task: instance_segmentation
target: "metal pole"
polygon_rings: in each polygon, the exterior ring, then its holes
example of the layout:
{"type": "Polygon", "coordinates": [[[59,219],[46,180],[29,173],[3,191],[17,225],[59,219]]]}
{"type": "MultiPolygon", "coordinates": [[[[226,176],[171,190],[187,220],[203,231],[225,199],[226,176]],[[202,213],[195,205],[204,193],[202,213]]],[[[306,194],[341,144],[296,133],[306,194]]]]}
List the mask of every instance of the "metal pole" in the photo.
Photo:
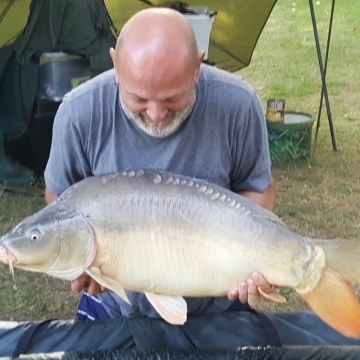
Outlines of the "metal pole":
{"type": "Polygon", "coordinates": [[[332,140],[333,150],[337,151],[336,141],[331,112],[330,105],[327,88],[326,79],[326,75],[328,60],[332,28],[335,0],[332,0],[331,14],[329,24],[327,41],[325,59],[325,63],[323,63],[321,52],[316,20],[314,8],[313,4],[313,0],[309,0],[309,3],[314,35],[315,41],[318,58],[319,66],[321,75],[322,85],[320,102],[317,123],[315,138],[315,146],[317,140],[318,130],[320,126],[320,119],[322,110],[323,100],[324,97],[325,101],[326,107],[330,130],[332,140]]]}

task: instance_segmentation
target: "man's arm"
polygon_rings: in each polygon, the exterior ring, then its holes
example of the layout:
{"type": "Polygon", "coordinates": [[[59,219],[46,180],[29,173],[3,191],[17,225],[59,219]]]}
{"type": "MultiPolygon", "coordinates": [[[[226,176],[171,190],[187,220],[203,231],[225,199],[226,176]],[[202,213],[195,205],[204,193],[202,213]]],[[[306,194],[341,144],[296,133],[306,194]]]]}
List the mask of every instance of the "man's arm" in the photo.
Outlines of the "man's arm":
{"type": "Polygon", "coordinates": [[[47,204],[49,204],[57,198],[57,196],[51,192],[47,187],[45,190],[45,200],[47,204]]]}
{"type": "Polygon", "coordinates": [[[260,193],[259,192],[245,191],[239,193],[265,208],[271,211],[274,211],[276,202],[276,188],[275,184],[273,180],[272,179],[270,185],[266,188],[264,192],[260,193]]]}

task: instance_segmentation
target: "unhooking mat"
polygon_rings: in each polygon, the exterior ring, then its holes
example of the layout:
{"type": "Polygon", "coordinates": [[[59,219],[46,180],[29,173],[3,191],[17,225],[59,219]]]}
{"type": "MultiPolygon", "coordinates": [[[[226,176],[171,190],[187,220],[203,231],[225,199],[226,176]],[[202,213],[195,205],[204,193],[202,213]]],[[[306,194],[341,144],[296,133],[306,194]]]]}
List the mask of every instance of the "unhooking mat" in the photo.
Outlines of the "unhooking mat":
{"type": "Polygon", "coordinates": [[[221,314],[190,317],[184,326],[173,326],[160,319],[136,318],[128,319],[78,320],[51,320],[39,322],[14,322],[8,321],[0,322],[0,356],[5,359],[21,357],[21,359],[166,359],[280,359],[303,360],[307,359],[348,360],[360,359],[360,345],[339,344],[335,345],[322,344],[301,346],[281,345],[277,330],[268,316],[253,312],[242,311],[221,314]]]}

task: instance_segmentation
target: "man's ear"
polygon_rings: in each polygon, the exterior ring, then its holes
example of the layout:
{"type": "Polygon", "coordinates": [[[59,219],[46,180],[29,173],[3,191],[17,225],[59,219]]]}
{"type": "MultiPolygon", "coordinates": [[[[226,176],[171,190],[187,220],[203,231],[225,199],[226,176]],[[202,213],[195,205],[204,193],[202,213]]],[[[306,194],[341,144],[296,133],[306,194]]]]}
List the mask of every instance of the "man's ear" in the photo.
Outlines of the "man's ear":
{"type": "Polygon", "coordinates": [[[112,46],[109,51],[110,56],[112,60],[114,66],[115,68],[116,53],[114,48],[112,46]]]}
{"type": "Polygon", "coordinates": [[[200,68],[201,64],[204,59],[205,55],[205,50],[203,50],[198,53],[198,59],[194,74],[194,82],[197,82],[198,80],[200,68]]]}
{"type": "Polygon", "coordinates": [[[117,84],[119,83],[117,70],[116,63],[116,53],[115,49],[111,47],[109,51],[111,59],[112,59],[113,64],[115,72],[115,79],[117,84]]]}

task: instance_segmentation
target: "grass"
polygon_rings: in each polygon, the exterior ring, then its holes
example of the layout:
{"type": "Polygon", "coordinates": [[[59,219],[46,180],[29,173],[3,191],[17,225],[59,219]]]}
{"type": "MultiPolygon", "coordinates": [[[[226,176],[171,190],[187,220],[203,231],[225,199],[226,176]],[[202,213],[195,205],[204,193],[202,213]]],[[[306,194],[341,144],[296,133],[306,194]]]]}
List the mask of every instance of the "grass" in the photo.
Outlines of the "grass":
{"type": "MultiPolygon", "coordinates": [[[[273,165],[273,172],[278,188],[278,201],[276,212],[294,229],[308,236],[329,237],[358,237],[360,215],[359,204],[360,188],[358,164],[360,157],[360,115],[356,95],[355,80],[358,68],[358,50],[353,51],[360,35],[355,13],[360,8],[360,4],[354,0],[341,4],[336,4],[327,76],[329,97],[338,148],[338,152],[333,152],[325,107],[322,113],[318,138],[316,148],[312,148],[312,157],[306,161],[273,165]]],[[[256,48],[250,66],[240,72],[247,80],[255,86],[264,105],[269,97],[281,97],[286,99],[286,110],[305,112],[310,114],[317,120],[321,86],[320,76],[313,36],[309,8],[303,1],[293,1],[279,0],[272,13],[256,48]]],[[[330,8],[330,1],[314,1],[321,44],[325,49],[330,8]]]]}
{"type": "MultiPolygon", "coordinates": [[[[338,151],[333,151],[325,107],[323,106],[316,148],[312,148],[312,157],[305,161],[273,164],[273,174],[277,184],[278,194],[276,212],[291,229],[305,236],[320,238],[345,238],[358,239],[360,231],[360,173],[358,164],[360,159],[360,112],[357,102],[357,80],[359,51],[356,45],[359,38],[359,27],[355,16],[360,9],[360,3],[353,0],[345,3],[337,2],[335,8],[327,74],[328,91],[338,151]]],[[[316,122],[318,117],[321,86],[321,79],[314,39],[309,7],[307,2],[279,0],[276,5],[257,44],[250,66],[240,72],[257,90],[265,107],[267,98],[284,98],[286,102],[286,110],[310,113],[316,122]]],[[[324,59],[331,5],[330,1],[314,1],[314,5],[323,59],[324,59]]],[[[288,303],[274,308],[288,310],[308,308],[297,294],[288,289],[281,289],[287,293],[288,303]]],[[[264,301],[261,309],[273,309],[275,305],[264,301]]]]}
{"type": "MultiPolygon", "coordinates": [[[[40,320],[52,318],[57,318],[61,319],[74,318],[76,314],[76,305],[80,295],[71,292],[69,283],[65,281],[52,278],[42,274],[32,273],[16,269],[14,279],[11,276],[8,266],[1,264],[0,269],[0,315],[0,320],[40,320]]],[[[40,209],[44,206],[44,184],[42,180],[34,185],[18,189],[0,187],[0,235],[8,231],[25,217],[40,209]]]]}
{"type": "MultiPolygon", "coordinates": [[[[360,12],[360,3],[356,0],[336,2],[327,78],[329,96],[338,149],[333,151],[325,108],[323,110],[316,148],[312,148],[311,157],[307,160],[273,164],[273,173],[278,191],[276,213],[288,224],[289,228],[305,236],[320,238],[340,238],[359,239],[360,228],[360,109],[358,105],[359,43],[360,36],[357,16],[360,12]]],[[[319,107],[321,84],[308,2],[301,0],[278,0],[259,40],[249,67],[238,72],[255,87],[265,107],[267,98],[280,97],[286,100],[286,110],[310,113],[316,121],[319,107]]],[[[69,284],[43,275],[15,271],[16,291],[8,267],[1,265],[0,270],[0,319],[7,320],[11,319],[22,320],[53,318],[74,318],[78,295],[71,293],[69,284]]],[[[25,187],[17,190],[0,188],[0,235],[8,230],[25,216],[43,207],[43,182],[30,187],[25,187]]],[[[330,12],[331,1],[314,1],[321,45],[324,52],[330,12]]],[[[287,304],[277,305],[264,301],[259,308],[266,310],[270,309],[293,310],[307,308],[306,304],[289,288],[279,290],[288,298],[287,304]]]]}

